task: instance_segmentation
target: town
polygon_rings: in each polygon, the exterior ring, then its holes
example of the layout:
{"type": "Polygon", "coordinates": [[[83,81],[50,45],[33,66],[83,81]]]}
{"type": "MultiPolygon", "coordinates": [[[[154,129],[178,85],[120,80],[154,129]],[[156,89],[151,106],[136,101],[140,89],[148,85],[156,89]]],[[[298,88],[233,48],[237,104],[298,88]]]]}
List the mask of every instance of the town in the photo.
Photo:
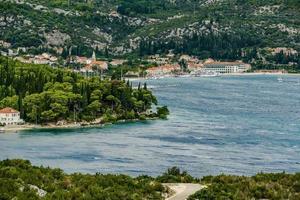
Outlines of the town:
{"type": "MultiPolygon", "coordinates": [[[[2,50],[0,52],[2,56],[7,56],[24,63],[30,63],[44,65],[49,65],[53,67],[58,67],[62,66],[71,70],[84,76],[97,76],[106,77],[118,72],[117,78],[149,78],[178,77],[201,76],[199,77],[212,76],[218,76],[224,74],[237,74],[250,72],[263,73],[287,73],[288,71],[282,68],[266,69],[257,69],[252,67],[252,63],[246,63],[241,60],[218,60],[210,58],[205,59],[201,59],[195,56],[184,54],[175,54],[171,51],[166,54],[158,54],[145,56],[135,59],[140,62],[132,62],[132,60],[125,57],[117,58],[98,57],[94,50],[91,56],[73,55],[70,51],[64,59],[62,56],[63,52],[63,48],[57,48],[55,52],[52,53],[46,52],[38,54],[29,53],[27,48],[12,48],[10,43],[4,41],[0,41],[0,46],[2,50]]],[[[298,52],[291,48],[279,47],[277,48],[269,48],[265,50],[271,55],[275,56],[281,54],[288,56],[291,55],[298,55],[298,52]]],[[[295,65],[295,63],[286,63],[287,67],[295,65]]]]}

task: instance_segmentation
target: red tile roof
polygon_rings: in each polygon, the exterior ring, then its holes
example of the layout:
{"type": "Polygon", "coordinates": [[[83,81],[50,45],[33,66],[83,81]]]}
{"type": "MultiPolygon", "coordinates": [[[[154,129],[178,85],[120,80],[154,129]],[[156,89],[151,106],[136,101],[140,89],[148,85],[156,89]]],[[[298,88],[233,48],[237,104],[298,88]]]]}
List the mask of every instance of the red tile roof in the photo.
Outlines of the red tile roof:
{"type": "Polygon", "coordinates": [[[94,65],[95,67],[96,65],[96,67],[101,69],[106,70],[108,69],[108,65],[107,62],[101,61],[95,61],[91,62],[92,63],[86,65],[84,68],[84,69],[88,70],[92,70],[94,65]]]}
{"type": "Polygon", "coordinates": [[[0,113],[7,113],[5,114],[12,113],[19,113],[19,111],[12,109],[14,108],[7,107],[2,109],[1,108],[0,113]]]}

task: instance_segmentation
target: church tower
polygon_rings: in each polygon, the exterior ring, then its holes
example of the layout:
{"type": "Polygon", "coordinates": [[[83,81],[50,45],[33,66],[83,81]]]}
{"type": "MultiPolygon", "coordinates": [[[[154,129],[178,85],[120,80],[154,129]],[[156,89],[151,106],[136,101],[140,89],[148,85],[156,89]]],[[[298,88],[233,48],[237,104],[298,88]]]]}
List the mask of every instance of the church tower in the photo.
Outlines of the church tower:
{"type": "Polygon", "coordinates": [[[94,50],[92,56],[92,61],[96,61],[96,55],[94,50]]]}

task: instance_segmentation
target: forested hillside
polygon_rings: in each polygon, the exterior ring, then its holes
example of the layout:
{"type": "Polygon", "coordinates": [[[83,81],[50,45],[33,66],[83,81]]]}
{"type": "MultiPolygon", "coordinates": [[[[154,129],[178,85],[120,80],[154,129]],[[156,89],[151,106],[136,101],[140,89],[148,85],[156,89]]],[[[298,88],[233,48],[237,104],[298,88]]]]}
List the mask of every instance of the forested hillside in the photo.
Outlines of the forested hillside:
{"type": "MultiPolygon", "coordinates": [[[[91,55],[94,49],[98,56],[111,56],[131,54],[141,56],[158,53],[167,53],[170,49],[177,53],[185,53],[205,58],[211,57],[219,59],[238,59],[242,58],[249,62],[253,59],[264,61],[270,59],[267,55],[268,48],[283,47],[289,47],[300,51],[300,2],[293,0],[266,0],[260,1],[248,0],[244,1],[238,0],[138,0],[109,0],[105,1],[97,0],[24,0],[20,1],[12,0],[1,0],[0,5],[0,40],[11,43],[11,48],[26,47],[27,51],[38,53],[46,51],[59,54],[65,54],[70,51],[74,55],[91,55]]],[[[292,58],[287,61],[293,62],[299,58],[292,58]]]]}
{"type": "Polygon", "coordinates": [[[157,101],[152,92],[148,90],[146,85],[140,86],[135,90],[129,82],[117,80],[101,80],[100,76],[95,76],[91,78],[86,78],[73,72],[62,69],[55,69],[45,65],[24,64],[4,57],[0,57],[0,109],[9,106],[21,111],[21,117],[29,122],[38,123],[56,122],[60,120],[73,121],[92,121],[99,118],[99,122],[113,122],[118,120],[135,119],[145,119],[148,117],[160,117],[164,118],[168,112],[167,107],[158,108],[158,113],[147,112],[157,101]]]}

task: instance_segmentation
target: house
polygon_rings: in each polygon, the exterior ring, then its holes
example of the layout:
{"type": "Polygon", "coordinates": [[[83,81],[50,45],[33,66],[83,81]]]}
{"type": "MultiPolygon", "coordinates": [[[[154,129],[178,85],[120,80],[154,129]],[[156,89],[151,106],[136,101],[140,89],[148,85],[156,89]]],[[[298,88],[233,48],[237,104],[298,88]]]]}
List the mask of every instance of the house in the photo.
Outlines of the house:
{"type": "Polygon", "coordinates": [[[128,61],[126,60],[121,60],[115,59],[113,60],[109,63],[113,66],[118,66],[123,64],[128,61]]]}
{"type": "Polygon", "coordinates": [[[94,75],[98,73],[99,72],[103,73],[102,72],[108,69],[108,63],[104,61],[93,61],[89,64],[85,65],[86,66],[82,68],[78,71],[81,73],[85,75],[94,75]]]}
{"type": "Polygon", "coordinates": [[[108,68],[108,63],[104,61],[92,61],[91,63],[86,65],[83,69],[88,70],[107,70],[108,68]]]}
{"type": "Polygon", "coordinates": [[[20,119],[20,112],[9,107],[7,107],[0,110],[0,124],[3,125],[13,125],[23,123],[23,121],[24,120],[20,119]]]}
{"type": "Polygon", "coordinates": [[[36,55],[33,60],[33,63],[36,64],[49,64],[49,62],[47,58],[46,58],[42,55],[36,55]]]}
{"type": "Polygon", "coordinates": [[[181,55],[179,59],[180,60],[190,61],[192,59],[191,56],[187,55],[181,55]]]}
{"type": "Polygon", "coordinates": [[[292,48],[279,47],[271,50],[273,51],[272,54],[273,55],[274,55],[278,54],[282,52],[283,54],[287,56],[290,55],[298,55],[298,51],[292,48]]]}
{"type": "Polygon", "coordinates": [[[179,71],[181,69],[179,64],[166,64],[164,65],[160,65],[162,66],[148,68],[146,71],[147,72],[147,76],[152,77],[168,75],[176,71],[179,71]]]}
{"type": "Polygon", "coordinates": [[[0,40],[0,46],[4,47],[5,48],[10,48],[11,47],[11,43],[6,42],[2,40],[0,40]]]}
{"type": "Polygon", "coordinates": [[[205,62],[204,65],[203,69],[206,71],[209,71],[223,74],[224,73],[240,73],[245,72],[251,69],[251,66],[252,65],[241,62],[205,62]]]}
{"type": "Polygon", "coordinates": [[[191,62],[187,62],[187,66],[190,71],[196,71],[201,69],[205,66],[201,63],[200,63],[189,61],[191,62]]]}
{"type": "Polygon", "coordinates": [[[83,64],[87,64],[88,62],[88,58],[86,57],[77,56],[75,57],[74,57],[73,61],[74,63],[83,64]]]}
{"type": "Polygon", "coordinates": [[[163,65],[169,63],[170,59],[169,57],[160,57],[160,55],[158,54],[154,54],[156,55],[149,56],[147,60],[148,62],[152,63],[156,63],[160,65],[163,65]]]}

